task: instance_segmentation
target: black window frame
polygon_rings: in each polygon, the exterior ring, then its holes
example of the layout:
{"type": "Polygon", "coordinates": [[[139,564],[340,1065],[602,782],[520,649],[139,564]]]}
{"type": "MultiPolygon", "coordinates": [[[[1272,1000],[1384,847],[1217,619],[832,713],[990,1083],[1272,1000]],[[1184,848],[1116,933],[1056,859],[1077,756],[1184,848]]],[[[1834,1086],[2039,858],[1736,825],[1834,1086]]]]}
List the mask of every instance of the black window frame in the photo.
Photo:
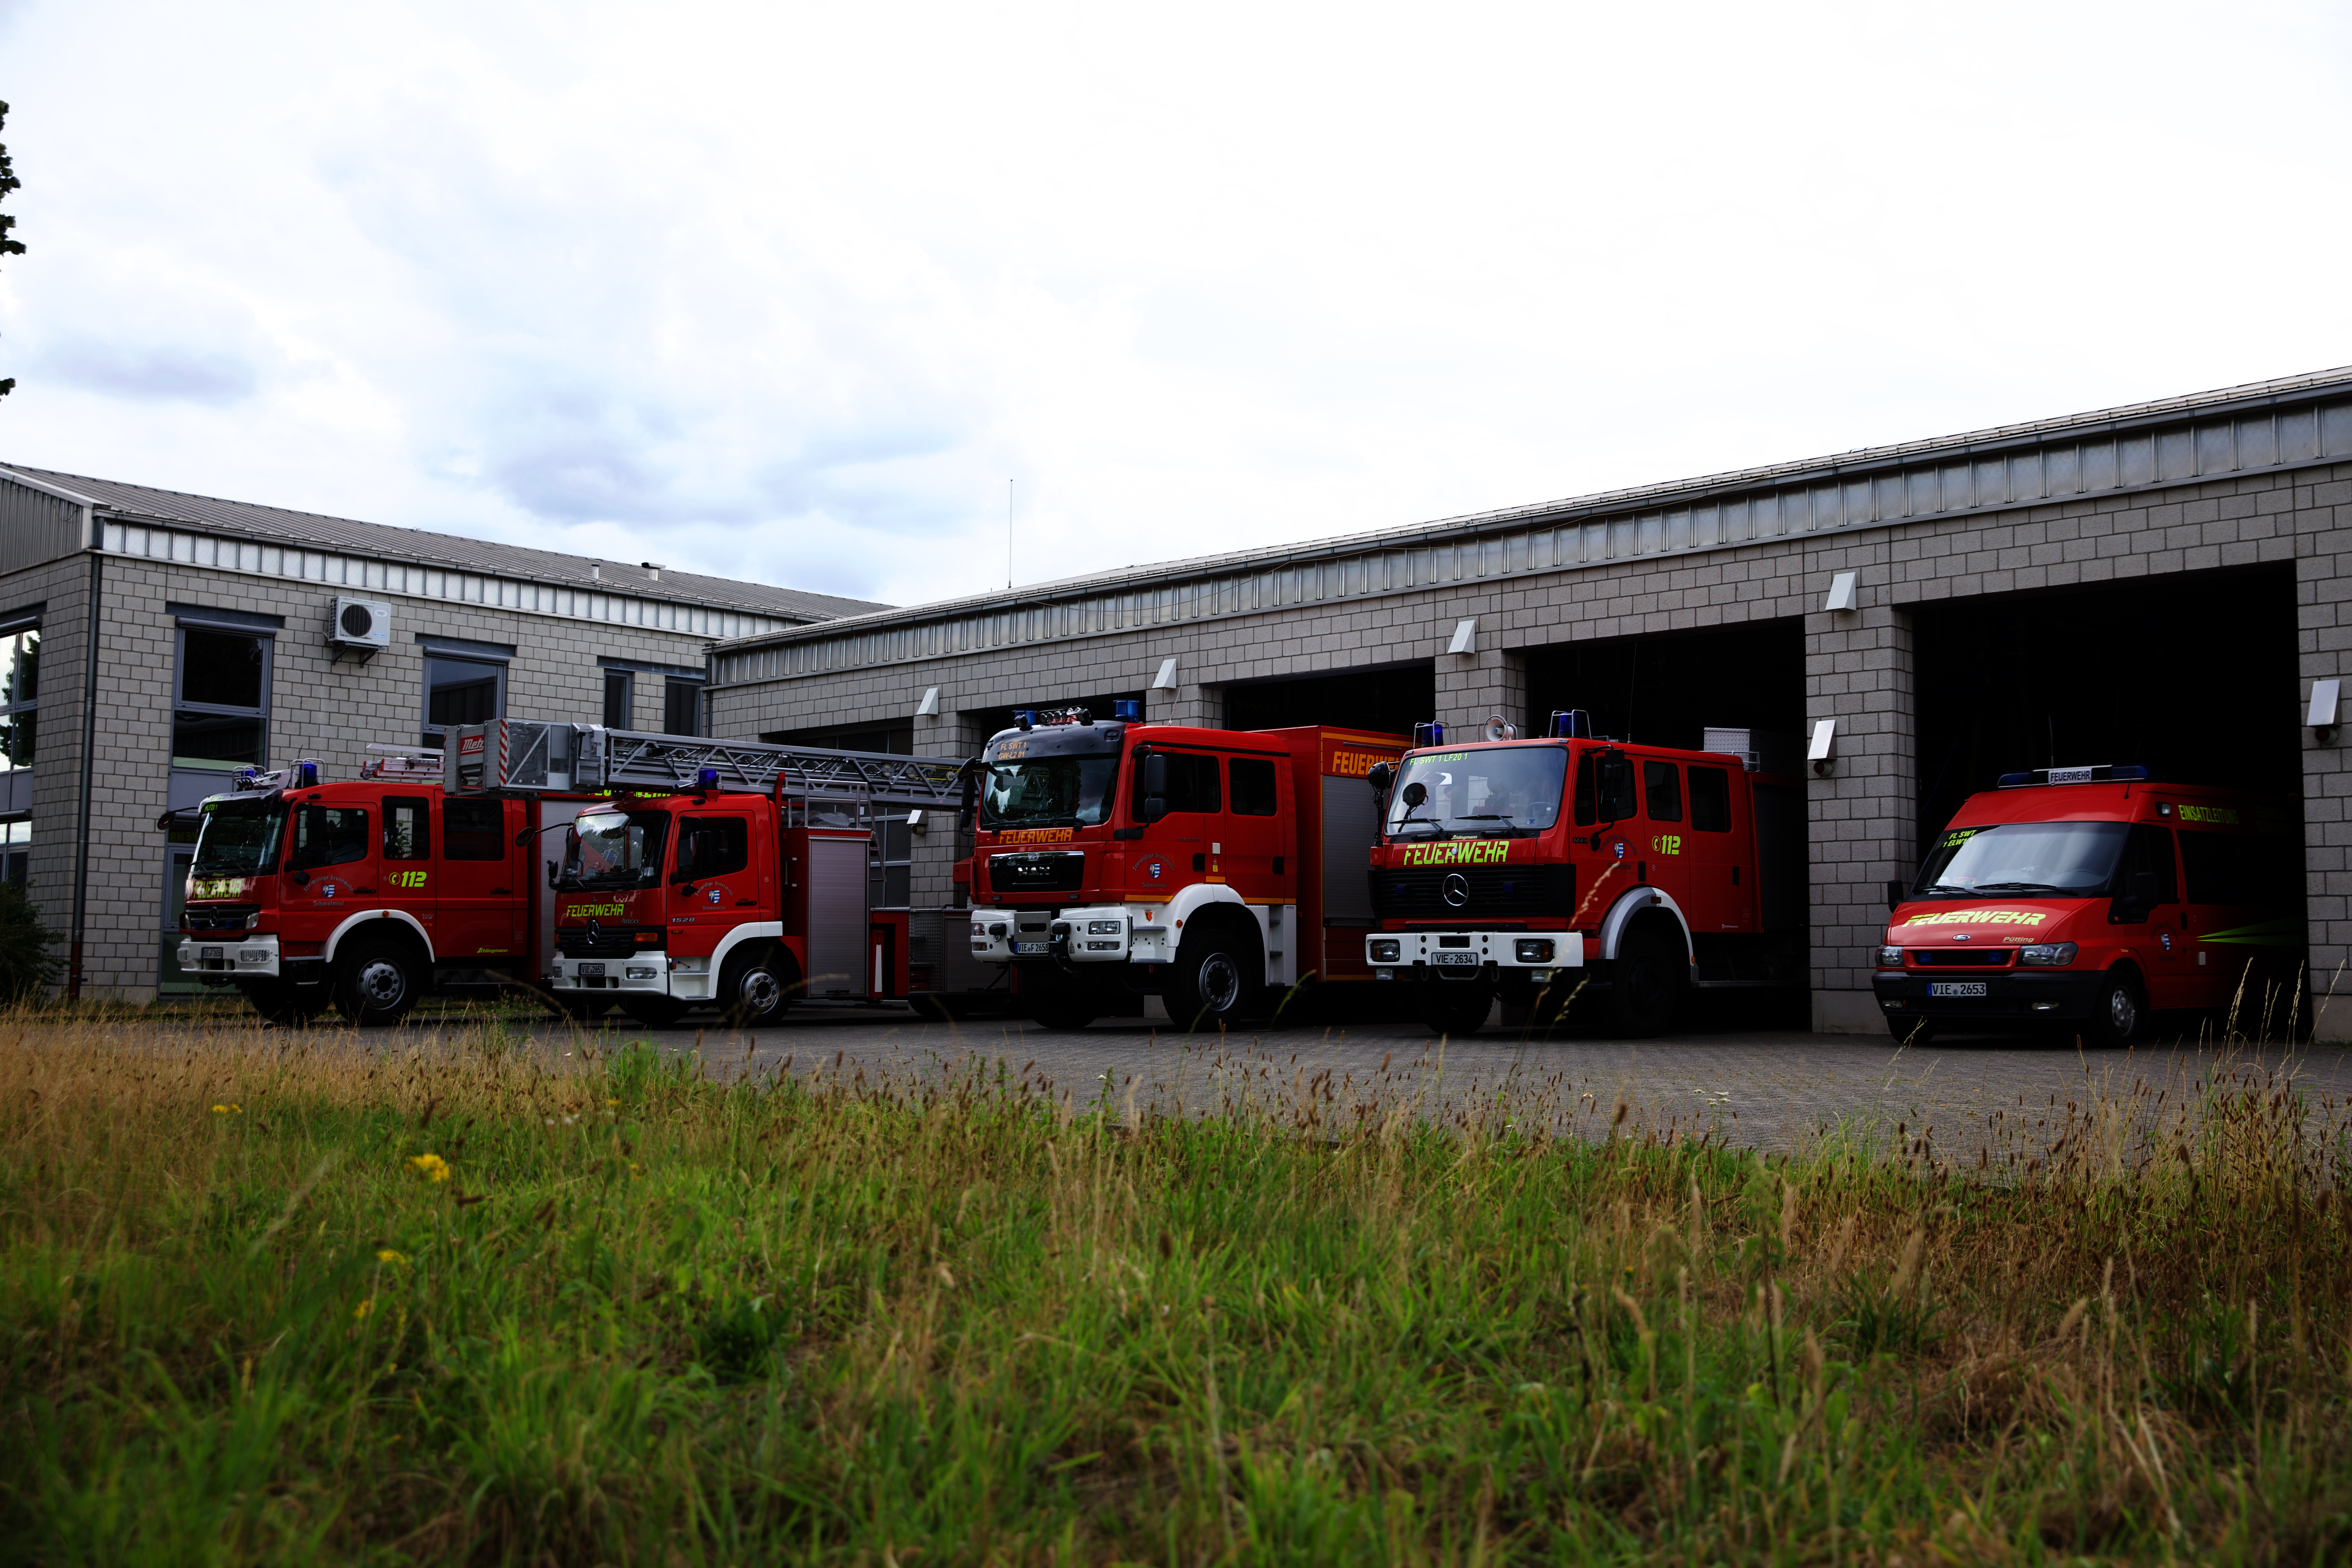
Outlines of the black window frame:
{"type": "Polygon", "coordinates": [[[604,671],[603,722],[607,729],[634,730],[635,672],[607,668],[604,671]]]}
{"type": "Polygon", "coordinates": [[[1681,766],[1674,761],[1643,757],[1640,762],[1640,785],[1644,819],[1652,822],[1681,824],[1685,819],[1681,766]],[[1667,810],[1660,810],[1661,780],[1669,797],[1665,804],[1667,810]]]}
{"type": "Polygon", "coordinates": [[[285,837],[286,870],[311,871],[367,861],[376,853],[371,836],[367,818],[373,815],[367,805],[306,802],[294,806],[285,837]],[[306,858],[302,841],[312,820],[322,820],[337,813],[359,816],[358,832],[344,842],[343,850],[334,851],[331,858],[306,858]]]}
{"type": "Polygon", "coordinates": [[[425,796],[387,796],[382,797],[382,856],[386,862],[420,862],[432,860],[433,835],[431,799],[425,796]],[[417,826],[421,829],[421,841],[410,844],[404,852],[395,848],[394,830],[396,812],[414,809],[417,826]]]}
{"type": "Polygon", "coordinates": [[[172,736],[167,765],[173,769],[232,773],[244,767],[268,767],[277,628],[181,616],[174,626],[174,664],[172,691],[172,736]],[[252,638],[260,646],[261,664],[257,705],[251,707],[192,700],[184,695],[188,664],[187,641],[190,632],[209,636],[252,638]],[[247,761],[183,757],[178,749],[179,720],[182,713],[217,718],[249,719],[256,724],[258,737],[253,759],[247,761]]]}
{"type": "MultiPolygon", "coordinates": [[[[1150,754],[1167,759],[1167,793],[1163,799],[1168,816],[1221,814],[1223,808],[1218,753],[1186,751],[1153,746],[1150,754]],[[1207,804],[1198,804],[1200,780],[1207,780],[1207,804]]],[[[1143,811],[1145,770],[1139,762],[1132,767],[1131,820],[1144,822],[1143,811]]]]}
{"type": "Polygon", "coordinates": [[[1234,756],[1228,760],[1228,809],[1233,815],[1244,816],[1270,817],[1279,814],[1279,783],[1277,764],[1273,759],[1234,756]],[[1261,798],[1255,792],[1256,784],[1246,794],[1243,783],[1244,768],[1254,778],[1262,775],[1264,795],[1261,798]]]}
{"type": "Polygon", "coordinates": [[[513,848],[507,839],[503,802],[495,798],[443,796],[442,858],[446,861],[473,864],[488,864],[506,861],[513,848]],[[492,821],[488,829],[475,825],[460,826],[451,818],[457,816],[487,815],[492,821]],[[472,852],[478,847],[494,848],[494,853],[486,854],[472,852]]]}
{"type": "Polygon", "coordinates": [[[1730,769],[1695,763],[1687,765],[1685,788],[1690,827],[1695,832],[1729,833],[1732,826],[1730,769]],[[1710,782],[1703,791],[1701,782],[1703,778],[1710,782]]]}
{"type": "MultiPolygon", "coordinates": [[[[21,694],[17,689],[16,661],[6,653],[0,653],[0,773],[31,768],[37,753],[38,695],[37,690],[38,642],[34,654],[35,675],[32,692],[21,694]]],[[[0,622],[0,639],[30,636],[37,639],[42,636],[42,622],[37,615],[0,622]]]]}
{"type": "Polygon", "coordinates": [[[677,819],[673,849],[673,876],[678,879],[702,880],[749,870],[751,834],[749,818],[740,814],[725,813],[681,814],[677,819]],[[721,841],[722,858],[731,858],[731,863],[714,866],[688,865],[689,847],[698,851],[703,839],[713,837],[721,841]],[[706,828],[704,825],[716,825],[717,832],[706,828]]]}
{"type": "Polygon", "coordinates": [[[706,683],[700,679],[672,674],[664,675],[663,701],[663,732],[670,735],[700,736],[703,729],[702,698],[706,683]],[[682,708],[685,728],[680,728],[682,708]]]}

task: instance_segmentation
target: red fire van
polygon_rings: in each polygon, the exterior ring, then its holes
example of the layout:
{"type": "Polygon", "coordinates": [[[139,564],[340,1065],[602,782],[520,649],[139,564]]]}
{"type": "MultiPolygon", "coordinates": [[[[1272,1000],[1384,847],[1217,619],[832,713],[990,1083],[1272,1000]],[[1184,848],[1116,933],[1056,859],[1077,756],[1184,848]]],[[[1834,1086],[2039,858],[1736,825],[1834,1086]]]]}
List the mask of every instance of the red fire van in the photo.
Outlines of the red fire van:
{"type": "Polygon", "coordinates": [[[1894,1036],[1920,1042],[1942,1027],[2060,1026],[2103,1044],[2126,1044],[2147,1034],[2151,1012],[2202,1013],[2231,1018],[2245,1030],[2307,1029],[2301,818],[2293,800],[2216,788],[2153,783],[2139,767],[2099,765],[2005,774],[1996,790],[1971,795],[1933,844],[1911,889],[1890,884],[1888,930],[1877,952],[1874,989],[1894,1036]]]}

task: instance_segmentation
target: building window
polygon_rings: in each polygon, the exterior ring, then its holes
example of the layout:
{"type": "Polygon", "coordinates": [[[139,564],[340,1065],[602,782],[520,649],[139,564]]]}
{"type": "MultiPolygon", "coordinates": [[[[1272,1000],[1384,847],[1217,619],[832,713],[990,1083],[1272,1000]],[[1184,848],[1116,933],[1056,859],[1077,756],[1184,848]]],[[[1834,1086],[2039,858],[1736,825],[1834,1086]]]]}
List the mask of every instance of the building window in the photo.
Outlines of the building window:
{"type": "Polygon", "coordinates": [[[269,679],[274,639],[268,635],[183,624],[179,628],[171,767],[231,773],[244,766],[266,766],[269,679]]]}
{"type": "Polygon", "coordinates": [[[29,819],[17,819],[0,824],[0,880],[22,892],[26,889],[29,878],[29,861],[32,825],[29,819]]]}
{"type": "Polygon", "coordinates": [[[605,728],[628,731],[635,729],[633,713],[634,677],[629,671],[608,669],[604,672],[604,724],[605,728]]]}
{"type": "Polygon", "coordinates": [[[675,735],[699,735],[701,731],[700,700],[703,688],[702,680],[672,675],[666,678],[664,690],[664,732],[675,735]]]}
{"type": "Polygon", "coordinates": [[[42,631],[37,625],[0,632],[0,772],[29,767],[34,761],[37,727],[37,670],[42,631]]]}
{"type": "Polygon", "coordinates": [[[507,673],[504,656],[427,644],[424,660],[425,676],[424,745],[440,748],[448,731],[458,725],[486,723],[504,717],[507,673]]]}

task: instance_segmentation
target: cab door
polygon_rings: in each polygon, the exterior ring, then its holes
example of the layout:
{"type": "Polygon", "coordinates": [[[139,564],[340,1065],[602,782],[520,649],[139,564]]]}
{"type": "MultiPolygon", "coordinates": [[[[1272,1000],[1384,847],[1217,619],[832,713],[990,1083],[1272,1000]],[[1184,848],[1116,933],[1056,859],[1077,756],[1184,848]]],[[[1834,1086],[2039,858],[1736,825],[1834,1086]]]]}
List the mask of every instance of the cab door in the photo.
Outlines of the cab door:
{"type": "Polygon", "coordinates": [[[442,850],[437,876],[441,885],[436,904],[436,955],[445,962],[498,968],[510,965],[524,950],[522,877],[528,873],[527,848],[516,846],[508,826],[508,802],[495,798],[444,796],[441,805],[442,850]]]}
{"type": "MultiPolygon", "coordinates": [[[[2135,824],[2128,831],[2106,914],[2112,936],[2137,951],[2147,977],[2149,1005],[2158,1010],[2206,1007],[2214,977],[2198,966],[2176,868],[2176,847],[2172,830],[2156,824],[2135,824]],[[2137,897],[2143,877],[2153,877],[2156,900],[2143,904],[2137,897]]],[[[2096,920],[2095,905],[2089,917],[2096,920]]]]}
{"type": "Polygon", "coordinates": [[[1738,818],[1745,807],[1746,790],[1736,787],[1732,769],[1693,762],[1685,766],[1687,832],[1682,845],[1690,889],[1685,910],[1693,933],[1754,931],[1755,888],[1745,847],[1750,837],[1738,818]]]}
{"type": "Polygon", "coordinates": [[[1288,769],[1273,757],[1231,756],[1229,760],[1223,839],[1212,841],[1212,854],[1222,865],[1225,879],[1246,902],[1286,904],[1295,901],[1296,856],[1292,837],[1296,813],[1284,812],[1283,789],[1288,783],[1288,769]]]}
{"type": "Polygon", "coordinates": [[[367,807],[310,801],[297,805],[290,815],[286,883],[280,893],[281,907],[290,915],[312,917],[289,923],[289,931],[297,940],[319,940],[354,910],[373,906],[381,889],[380,865],[367,807]]]}
{"type": "Polygon", "coordinates": [[[1644,818],[1643,836],[1633,847],[1637,876],[1666,895],[1687,912],[1691,906],[1691,881],[1687,855],[1691,834],[1687,823],[1681,765],[1673,761],[1649,757],[1635,758],[1641,779],[1644,818]]]}
{"type": "Polygon", "coordinates": [[[764,918],[749,815],[740,812],[707,812],[679,816],[671,879],[671,947],[682,954],[706,955],[714,952],[735,926],[764,918]]]}
{"type": "Polygon", "coordinates": [[[433,848],[435,835],[429,797],[387,795],[381,801],[380,862],[376,902],[409,913],[433,937],[436,952],[439,946],[435,907],[439,889],[435,886],[433,848]]]}

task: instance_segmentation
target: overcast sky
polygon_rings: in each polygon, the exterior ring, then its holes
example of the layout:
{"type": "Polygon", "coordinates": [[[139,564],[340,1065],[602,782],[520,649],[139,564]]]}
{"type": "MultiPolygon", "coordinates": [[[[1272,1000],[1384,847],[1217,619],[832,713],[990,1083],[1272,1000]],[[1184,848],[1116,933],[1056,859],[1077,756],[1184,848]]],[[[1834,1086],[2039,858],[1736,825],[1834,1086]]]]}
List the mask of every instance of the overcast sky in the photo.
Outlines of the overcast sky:
{"type": "Polygon", "coordinates": [[[2352,362],[2347,7],[2341,5],[1310,6],[218,5],[0,0],[0,74],[26,256],[0,265],[0,460],[905,603],[1003,584],[1010,479],[1017,581],[1419,521],[2153,397],[2352,362]]]}

